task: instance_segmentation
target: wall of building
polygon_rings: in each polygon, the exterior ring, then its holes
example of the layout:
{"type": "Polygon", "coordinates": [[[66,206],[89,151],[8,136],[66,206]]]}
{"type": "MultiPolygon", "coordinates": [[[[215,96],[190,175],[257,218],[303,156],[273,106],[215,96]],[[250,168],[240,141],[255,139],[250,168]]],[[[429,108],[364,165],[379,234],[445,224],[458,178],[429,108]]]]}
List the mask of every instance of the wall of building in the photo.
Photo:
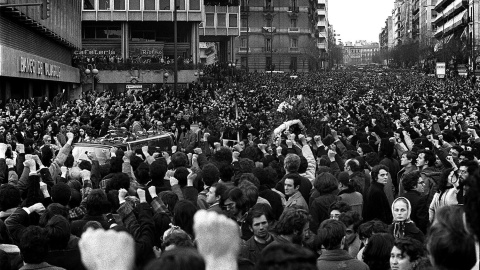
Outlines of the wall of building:
{"type": "MultiPolygon", "coordinates": [[[[81,47],[81,40],[79,34],[81,30],[81,10],[82,0],[50,0],[50,17],[45,19],[41,19],[40,6],[16,7],[16,9],[37,23],[49,30],[60,36],[75,47],[81,47]]],[[[7,4],[22,4],[36,2],[29,0],[6,0],[7,4]]]]}

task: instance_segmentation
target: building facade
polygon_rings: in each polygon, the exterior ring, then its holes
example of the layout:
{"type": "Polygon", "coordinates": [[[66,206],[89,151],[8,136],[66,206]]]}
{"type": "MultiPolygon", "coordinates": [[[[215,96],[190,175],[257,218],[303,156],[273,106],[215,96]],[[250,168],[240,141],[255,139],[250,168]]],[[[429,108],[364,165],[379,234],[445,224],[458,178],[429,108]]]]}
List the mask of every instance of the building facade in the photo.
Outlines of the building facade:
{"type": "Polygon", "coordinates": [[[329,23],[328,16],[328,0],[318,0],[317,6],[318,20],[317,24],[318,38],[318,47],[320,55],[321,68],[327,68],[328,59],[325,59],[329,56],[327,54],[329,51],[329,42],[336,37],[332,34],[333,30],[329,23]]]}
{"type": "Polygon", "coordinates": [[[38,98],[45,97],[51,98],[64,89],[69,93],[79,86],[80,76],[78,69],[72,66],[72,60],[73,52],[81,47],[81,0],[59,1],[51,1],[49,17],[42,17],[40,6],[7,6],[11,4],[27,3],[29,1],[18,1],[8,0],[0,4],[0,101],[4,102],[9,98],[20,99],[34,97],[38,98]]]}
{"type": "Polygon", "coordinates": [[[317,0],[241,0],[241,32],[235,43],[236,53],[236,61],[243,68],[249,71],[306,71],[318,68],[318,64],[314,61],[319,58],[318,41],[321,35],[327,33],[327,24],[323,28],[323,32],[318,31],[317,20],[319,16],[317,12],[317,0]]]}
{"type": "MultiPolygon", "coordinates": [[[[438,0],[434,8],[437,13],[435,20],[433,22],[435,26],[434,35],[437,41],[435,45],[435,51],[441,51],[441,56],[439,60],[447,62],[453,58],[457,58],[458,55],[469,53],[467,48],[469,32],[468,21],[469,23],[469,4],[468,0],[438,0]],[[457,55],[451,54],[448,52],[457,52],[457,55]],[[464,53],[459,52],[464,51],[464,53]]],[[[465,62],[465,59],[456,59],[461,62],[465,62]]]]}
{"type": "Polygon", "coordinates": [[[344,52],[343,56],[345,65],[366,65],[374,63],[372,58],[379,53],[380,49],[380,44],[375,42],[369,43],[365,41],[358,41],[353,44],[351,42],[347,42],[343,47],[344,48],[344,52]]]}

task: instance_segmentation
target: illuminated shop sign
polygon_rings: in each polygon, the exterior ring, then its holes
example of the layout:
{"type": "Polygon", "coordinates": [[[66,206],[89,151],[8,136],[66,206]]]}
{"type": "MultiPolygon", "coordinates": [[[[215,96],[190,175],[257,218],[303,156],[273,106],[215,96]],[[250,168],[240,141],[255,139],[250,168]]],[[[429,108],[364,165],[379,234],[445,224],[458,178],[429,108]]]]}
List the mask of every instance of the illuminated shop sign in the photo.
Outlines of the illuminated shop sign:
{"type": "Polygon", "coordinates": [[[61,75],[60,69],[61,71],[60,66],[55,65],[45,62],[31,58],[25,57],[20,57],[20,66],[19,73],[35,74],[38,76],[42,76],[54,78],[60,78],[60,73],[61,75]]]}

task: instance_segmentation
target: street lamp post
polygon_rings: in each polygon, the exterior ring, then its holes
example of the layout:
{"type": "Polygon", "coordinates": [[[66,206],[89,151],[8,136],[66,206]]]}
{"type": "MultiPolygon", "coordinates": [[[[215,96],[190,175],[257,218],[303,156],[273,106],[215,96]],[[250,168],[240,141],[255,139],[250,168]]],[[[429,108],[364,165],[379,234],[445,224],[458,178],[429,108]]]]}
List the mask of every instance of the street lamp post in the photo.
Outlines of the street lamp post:
{"type": "Polygon", "coordinates": [[[174,90],[175,94],[177,92],[178,76],[178,60],[177,41],[178,35],[177,16],[177,11],[178,9],[177,4],[177,0],[175,0],[174,3],[174,90]]]}
{"type": "Polygon", "coordinates": [[[163,86],[165,89],[165,83],[166,85],[169,75],[169,74],[170,73],[166,72],[163,74],[164,80],[163,86]]]}
{"type": "Polygon", "coordinates": [[[95,66],[95,65],[92,64],[88,64],[86,69],[85,72],[88,75],[86,76],[91,76],[92,84],[92,91],[96,90],[95,89],[94,87],[95,87],[94,83],[95,77],[98,73],[98,71],[95,66]]]}

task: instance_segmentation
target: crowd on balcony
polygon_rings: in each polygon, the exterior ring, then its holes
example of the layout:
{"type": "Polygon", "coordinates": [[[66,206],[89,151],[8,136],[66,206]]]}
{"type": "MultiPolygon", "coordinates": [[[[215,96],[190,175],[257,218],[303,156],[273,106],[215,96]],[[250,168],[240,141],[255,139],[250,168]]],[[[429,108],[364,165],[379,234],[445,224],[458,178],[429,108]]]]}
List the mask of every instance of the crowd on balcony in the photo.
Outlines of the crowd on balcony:
{"type": "MultiPolygon", "coordinates": [[[[95,65],[96,68],[100,70],[128,70],[132,69],[153,70],[168,68],[173,68],[175,62],[173,57],[157,55],[149,56],[148,57],[136,56],[125,59],[118,55],[100,55],[96,56],[76,55],[72,58],[73,66],[78,68],[83,69],[89,64],[95,65]]],[[[193,63],[192,57],[188,58],[178,57],[178,63],[179,69],[193,69],[198,68],[193,63]]]]}
{"type": "Polygon", "coordinates": [[[478,269],[480,226],[480,121],[479,86],[474,80],[453,76],[441,80],[410,71],[395,70],[379,73],[375,70],[314,72],[295,74],[242,73],[232,65],[218,64],[203,68],[204,76],[180,94],[168,86],[116,94],[108,92],[87,92],[79,99],[68,101],[63,92],[52,98],[7,101],[0,104],[0,269],[86,269],[90,270],[177,269],[223,270],[228,269],[396,269],[478,269]],[[101,152],[109,158],[101,165],[95,151],[73,154],[77,143],[104,136],[109,129],[123,129],[134,135],[150,131],[167,132],[173,136],[173,146],[165,152],[144,147],[133,151],[112,146],[101,152]]]}

